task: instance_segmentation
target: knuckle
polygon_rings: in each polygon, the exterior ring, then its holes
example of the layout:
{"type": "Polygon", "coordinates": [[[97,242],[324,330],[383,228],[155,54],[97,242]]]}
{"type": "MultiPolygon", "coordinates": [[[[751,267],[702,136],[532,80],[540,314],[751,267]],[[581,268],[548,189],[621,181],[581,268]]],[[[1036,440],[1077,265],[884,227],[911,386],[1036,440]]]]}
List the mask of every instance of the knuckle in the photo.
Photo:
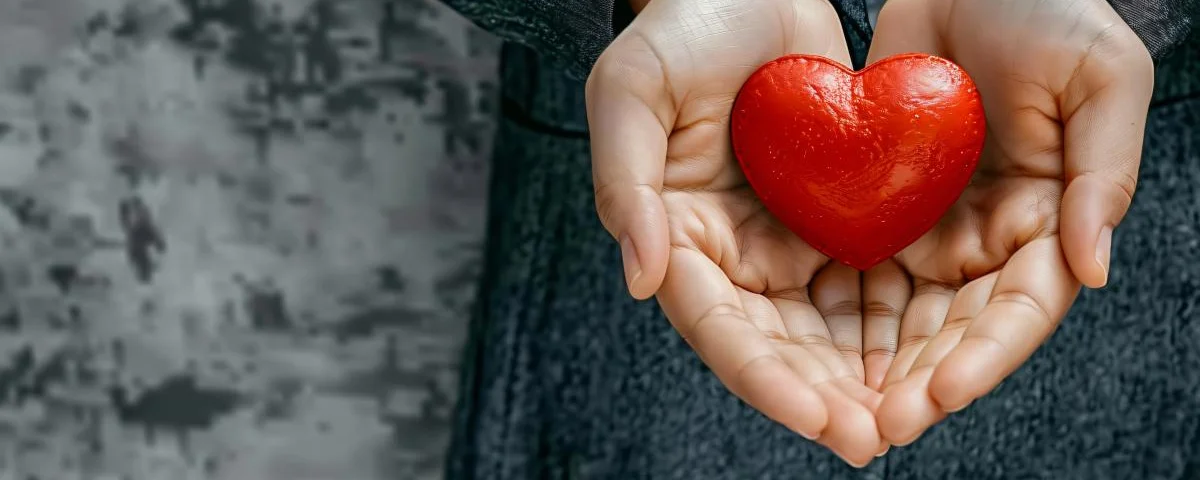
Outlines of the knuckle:
{"type": "Polygon", "coordinates": [[[834,347],[833,342],[828,338],[822,335],[812,334],[806,334],[804,335],[794,335],[789,337],[789,342],[790,344],[802,347],[808,346],[821,347],[834,347]]]}
{"type": "MultiPolygon", "coordinates": [[[[1089,171],[1082,174],[1077,180],[1085,180],[1076,188],[1083,189],[1090,189],[1097,192],[1102,192],[1106,199],[1123,210],[1127,209],[1132,203],[1138,182],[1135,174],[1124,169],[1118,169],[1111,172],[1089,171]]],[[[1073,185],[1068,185],[1069,190],[1073,185]]]]}
{"type": "Polygon", "coordinates": [[[1033,315],[1030,315],[1048,326],[1052,323],[1053,317],[1045,306],[1033,296],[1024,292],[1012,290],[993,293],[990,303],[997,304],[1005,303],[1015,305],[1026,309],[1033,315]]]}
{"type": "Polygon", "coordinates": [[[594,186],[594,200],[596,212],[602,225],[614,236],[618,235],[621,228],[621,223],[630,221],[622,217],[641,211],[636,205],[645,205],[645,197],[654,197],[658,195],[657,190],[653,185],[645,184],[631,184],[627,182],[613,181],[607,182],[595,181],[594,186]],[[623,202],[628,204],[622,208],[623,202]]]}
{"type": "Polygon", "coordinates": [[[812,300],[807,288],[799,287],[789,287],[785,288],[781,288],[765,289],[761,294],[773,300],[783,300],[801,303],[811,304],[812,300]]]}
{"type": "Polygon", "coordinates": [[[909,335],[901,339],[898,343],[897,348],[900,349],[904,349],[922,346],[928,342],[931,338],[931,335],[919,334],[912,335],[909,335]]]}
{"type": "Polygon", "coordinates": [[[749,321],[744,313],[735,305],[728,303],[722,302],[710,308],[702,313],[694,322],[689,325],[683,325],[679,332],[690,344],[694,343],[704,343],[699,337],[702,331],[713,319],[724,318],[730,318],[741,321],[749,321]]]}
{"type": "Polygon", "coordinates": [[[633,93],[648,96],[652,89],[660,88],[666,82],[666,71],[663,61],[652,47],[648,38],[636,30],[631,30],[629,35],[623,35],[613,42],[600,56],[593,67],[585,84],[585,95],[589,103],[595,102],[605,89],[615,87],[622,88],[633,93]]]}
{"type": "Polygon", "coordinates": [[[900,318],[902,315],[902,310],[898,307],[883,301],[871,301],[866,304],[864,311],[864,315],[868,317],[900,318]]]}
{"type": "Polygon", "coordinates": [[[940,282],[928,281],[915,286],[913,290],[913,298],[922,297],[926,295],[935,296],[939,296],[951,298],[957,293],[957,289],[950,285],[940,282]]]}
{"type": "Polygon", "coordinates": [[[1122,23],[1115,22],[1097,30],[1082,46],[1081,61],[1092,75],[1104,78],[1135,75],[1140,79],[1153,79],[1153,59],[1142,41],[1132,30],[1122,23]]]}
{"type": "Polygon", "coordinates": [[[1118,172],[1113,178],[1113,182],[1123,195],[1124,198],[1122,200],[1126,206],[1130,205],[1136,190],[1137,184],[1137,176],[1128,171],[1123,170],[1118,172]]]}
{"type": "Polygon", "coordinates": [[[970,325],[974,318],[970,316],[959,316],[957,317],[948,318],[943,324],[942,331],[952,331],[965,329],[970,325]]]}
{"type": "Polygon", "coordinates": [[[835,346],[836,350],[841,354],[848,357],[859,358],[863,358],[863,352],[861,348],[853,344],[840,343],[835,346]]]}
{"type": "Polygon", "coordinates": [[[616,208],[615,205],[617,196],[613,194],[613,183],[597,183],[594,188],[595,204],[597,214],[602,225],[611,233],[616,235],[615,227],[613,222],[616,208]]]}
{"type": "Polygon", "coordinates": [[[862,312],[861,302],[854,300],[842,300],[827,306],[822,313],[825,317],[846,316],[860,316],[862,312]]]}

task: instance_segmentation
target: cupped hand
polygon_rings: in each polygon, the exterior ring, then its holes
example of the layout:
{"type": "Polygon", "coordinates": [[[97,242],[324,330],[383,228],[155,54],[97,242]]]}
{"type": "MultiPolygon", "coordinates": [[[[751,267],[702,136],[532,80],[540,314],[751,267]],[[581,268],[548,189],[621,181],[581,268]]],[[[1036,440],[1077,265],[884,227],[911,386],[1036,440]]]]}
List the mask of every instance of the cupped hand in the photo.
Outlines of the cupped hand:
{"type": "Polygon", "coordinates": [[[987,140],[977,173],[959,201],[934,229],[894,258],[912,278],[914,294],[903,315],[898,354],[887,376],[878,421],[884,438],[901,446],[915,440],[926,428],[992,390],[1018,367],[1048,338],[1064,317],[1083,284],[1098,288],[1107,282],[1111,233],[1129,207],[1136,183],[1144,127],[1153,86],[1153,66],[1147,50],[1133,32],[1104,0],[890,0],[880,13],[869,61],[904,52],[926,52],[953,59],[971,75],[980,91],[988,121],[987,140]]]}
{"type": "Polygon", "coordinates": [[[910,294],[901,270],[890,264],[865,275],[830,261],[797,238],[765,210],[748,185],[731,151],[729,131],[730,110],[740,87],[758,67],[776,58],[791,53],[818,54],[849,64],[850,58],[836,13],[825,0],[653,0],[601,56],[588,80],[587,93],[597,209],[604,226],[620,243],[629,290],[638,299],[655,295],[669,320],[728,389],[773,420],[823,444],[853,465],[864,465],[883,447],[874,416],[881,394],[863,384],[866,377],[882,381],[898,331],[898,312],[910,294]]]}

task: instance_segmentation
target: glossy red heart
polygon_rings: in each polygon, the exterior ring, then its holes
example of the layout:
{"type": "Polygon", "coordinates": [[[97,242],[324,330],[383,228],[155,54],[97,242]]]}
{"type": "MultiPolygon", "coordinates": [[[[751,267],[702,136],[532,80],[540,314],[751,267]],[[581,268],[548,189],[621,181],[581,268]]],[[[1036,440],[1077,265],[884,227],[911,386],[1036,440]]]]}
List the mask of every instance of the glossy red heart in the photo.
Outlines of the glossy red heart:
{"type": "Polygon", "coordinates": [[[863,271],[899,252],[932,228],[959,197],[974,173],[985,139],[985,117],[979,93],[967,73],[948,59],[921,54],[906,54],[886,58],[856,72],[832,60],[820,56],[794,55],[775,60],[758,69],[743,86],[734,104],[731,122],[733,149],[750,184],[767,209],[797,235],[825,255],[863,271]]]}

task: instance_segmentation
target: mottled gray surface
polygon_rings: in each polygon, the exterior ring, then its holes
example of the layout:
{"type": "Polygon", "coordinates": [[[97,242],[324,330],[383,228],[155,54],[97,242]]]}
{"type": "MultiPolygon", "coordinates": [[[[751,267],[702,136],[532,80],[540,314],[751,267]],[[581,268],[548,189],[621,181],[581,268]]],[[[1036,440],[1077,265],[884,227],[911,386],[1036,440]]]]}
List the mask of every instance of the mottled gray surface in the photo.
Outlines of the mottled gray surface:
{"type": "Polygon", "coordinates": [[[467,312],[477,274],[493,104],[496,43],[432,0],[0,0],[0,480],[73,480],[78,479],[383,480],[437,477],[441,465],[467,312]]]}

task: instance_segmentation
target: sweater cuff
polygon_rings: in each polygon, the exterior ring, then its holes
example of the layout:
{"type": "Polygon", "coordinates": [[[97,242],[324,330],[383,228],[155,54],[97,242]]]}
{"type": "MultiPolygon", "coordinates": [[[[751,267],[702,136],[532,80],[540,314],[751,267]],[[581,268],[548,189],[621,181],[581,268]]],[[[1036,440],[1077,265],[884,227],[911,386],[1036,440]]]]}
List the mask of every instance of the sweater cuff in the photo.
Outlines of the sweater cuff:
{"type": "Polygon", "coordinates": [[[586,79],[596,60],[614,37],[613,20],[614,0],[442,0],[447,4],[484,29],[506,40],[525,45],[537,52],[551,65],[566,71],[568,75],[578,80],[586,79]]]}
{"type": "Polygon", "coordinates": [[[1160,60],[1174,49],[1186,41],[1193,28],[1197,17],[1200,13],[1200,0],[1109,0],[1114,9],[1139,37],[1156,62],[1160,60]]]}

